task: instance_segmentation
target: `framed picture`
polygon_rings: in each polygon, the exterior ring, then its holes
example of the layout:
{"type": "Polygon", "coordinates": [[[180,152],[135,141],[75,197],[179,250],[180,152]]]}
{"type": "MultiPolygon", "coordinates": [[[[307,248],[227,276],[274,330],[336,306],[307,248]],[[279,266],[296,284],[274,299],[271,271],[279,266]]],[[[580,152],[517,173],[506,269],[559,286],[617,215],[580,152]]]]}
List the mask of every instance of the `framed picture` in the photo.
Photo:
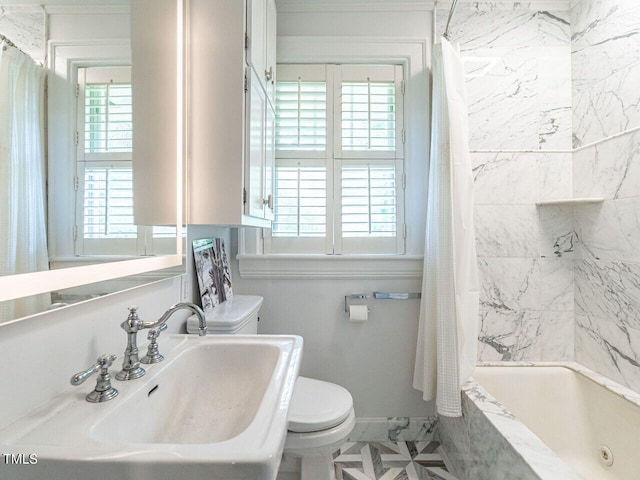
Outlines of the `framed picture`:
{"type": "Polygon", "coordinates": [[[194,260],[201,297],[202,306],[205,314],[212,312],[216,305],[225,301],[233,296],[231,273],[227,256],[222,238],[206,238],[193,241],[193,246],[194,260]]]}

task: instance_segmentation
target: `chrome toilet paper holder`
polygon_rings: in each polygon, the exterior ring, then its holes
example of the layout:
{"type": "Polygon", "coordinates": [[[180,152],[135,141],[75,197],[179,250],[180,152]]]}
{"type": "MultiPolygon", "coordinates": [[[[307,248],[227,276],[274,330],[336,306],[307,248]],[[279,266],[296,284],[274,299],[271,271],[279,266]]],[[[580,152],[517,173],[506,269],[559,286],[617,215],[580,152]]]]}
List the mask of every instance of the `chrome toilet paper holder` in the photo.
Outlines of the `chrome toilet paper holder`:
{"type": "Polygon", "coordinates": [[[345,295],[344,300],[345,312],[349,314],[349,304],[351,300],[363,300],[369,298],[369,296],[365,294],[351,294],[349,295],[345,295]]]}

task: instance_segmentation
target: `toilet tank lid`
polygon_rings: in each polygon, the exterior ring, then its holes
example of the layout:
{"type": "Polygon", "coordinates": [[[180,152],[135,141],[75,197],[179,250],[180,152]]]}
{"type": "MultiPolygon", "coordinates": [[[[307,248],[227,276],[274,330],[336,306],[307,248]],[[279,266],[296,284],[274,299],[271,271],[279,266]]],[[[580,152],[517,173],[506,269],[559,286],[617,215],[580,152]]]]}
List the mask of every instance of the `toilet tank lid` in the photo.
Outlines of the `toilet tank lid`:
{"type": "Polygon", "coordinates": [[[339,385],[319,380],[300,376],[296,381],[288,414],[288,430],[300,433],[314,432],[329,429],[343,422],[349,415],[353,407],[353,400],[349,391],[339,385]]]}
{"type": "MultiPolygon", "coordinates": [[[[206,317],[209,333],[232,333],[236,331],[252,318],[259,310],[263,302],[263,297],[254,295],[235,295],[226,301],[217,305],[206,317]]],[[[187,333],[198,333],[198,320],[196,315],[193,315],[187,319],[187,333]]]]}

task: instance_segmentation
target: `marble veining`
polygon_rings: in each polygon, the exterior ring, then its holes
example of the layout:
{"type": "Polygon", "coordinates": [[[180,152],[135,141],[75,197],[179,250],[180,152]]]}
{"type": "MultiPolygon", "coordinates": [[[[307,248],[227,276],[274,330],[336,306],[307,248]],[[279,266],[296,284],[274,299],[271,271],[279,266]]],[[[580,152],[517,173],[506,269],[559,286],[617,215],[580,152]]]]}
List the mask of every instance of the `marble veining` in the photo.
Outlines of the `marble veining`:
{"type": "Polygon", "coordinates": [[[576,296],[575,300],[577,313],[610,320],[618,324],[633,328],[640,329],[640,264],[631,263],[589,260],[576,261],[575,270],[576,296]]]}
{"type": "Polygon", "coordinates": [[[463,418],[451,418],[441,417],[441,439],[443,448],[452,470],[462,480],[492,480],[498,478],[505,478],[521,480],[578,480],[578,476],[569,469],[565,463],[522,423],[483,388],[472,380],[463,385],[463,418]]]}
{"type": "Polygon", "coordinates": [[[438,442],[371,442],[367,443],[357,442],[347,442],[340,450],[334,460],[337,480],[459,480],[449,472],[441,456],[437,452],[438,442]]]}
{"type": "Polygon", "coordinates": [[[377,417],[371,418],[361,417],[356,420],[356,424],[348,439],[353,442],[392,442],[403,441],[426,442],[434,440],[437,436],[437,428],[438,420],[436,416],[430,417],[387,417],[383,418],[377,417]]]}
{"type": "MultiPolygon", "coordinates": [[[[571,207],[536,208],[535,203],[542,199],[567,198],[573,194],[572,177],[573,162],[571,153],[557,153],[571,148],[572,118],[570,11],[543,10],[536,2],[464,2],[458,4],[450,32],[454,42],[459,44],[465,66],[475,193],[475,227],[480,279],[481,329],[478,346],[480,359],[573,359],[573,332],[569,319],[573,310],[573,259],[576,237],[574,233],[571,207]]],[[[439,8],[436,13],[438,29],[443,30],[449,10],[439,8]]]]}
{"type": "MultiPolygon", "coordinates": [[[[466,71],[470,119],[471,149],[556,149],[569,148],[571,140],[570,36],[569,11],[538,11],[525,1],[512,4],[502,2],[475,2],[459,4],[450,30],[451,37],[459,43],[466,71]]],[[[437,26],[442,33],[448,14],[446,10],[437,10],[437,26]]]]}
{"type": "Polygon", "coordinates": [[[576,314],[576,359],[587,366],[633,390],[640,391],[640,377],[637,373],[640,369],[640,329],[633,328],[623,324],[618,324],[592,316],[576,314]]]}
{"type": "Polygon", "coordinates": [[[43,8],[30,7],[0,6],[0,33],[8,38],[19,48],[29,55],[38,62],[43,63],[45,58],[45,37],[44,33],[45,23],[45,14],[43,8]]]}
{"type": "Polygon", "coordinates": [[[574,174],[574,197],[600,196],[608,200],[619,199],[625,199],[640,196],[640,130],[630,134],[609,140],[594,146],[580,150],[574,153],[573,166],[574,174]]]}
{"type": "MultiPolygon", "coordinates": [[[[481,386],[472,380],[463,385],[463,418],[453,418],[440,417],[440,432],[443,451],[453,472],[462,480],[491,480],[499,478],[517,479],[558,480],[579,479],[578,475],[573,471],[517,418],[481,386]]],[[[603,375],[575,362],[515,362],[481,362],[479,366],[499,366],[504,368],[543,367],[555,367],[560,366],[569,368],[600,385],[615,395],[625,399],[640,407],[640,395],[618,383],[603,375]]]]}
{"type": "Polygon", "coordinates": [[[589,2],[582,2],[573,9],[571,21],[572,32],[573,112],[574,133],[573,146],[577,147],[609,136],[633,127],[640,125],[640,104],[637,93],[637,86],[640,82],[640,6],[637,2],[613,0],[594,0],[589,2]]]}
{"type": "Polygon", "coordinates": [[[574,224],[577,241],[576,246],[576,253],[579,258],[599,260],[635,262],[640,262],[640,219],[640,197],[635,197],[604,202],[598,205],[591,205],[575,206],[574,211],[574,224]]]}

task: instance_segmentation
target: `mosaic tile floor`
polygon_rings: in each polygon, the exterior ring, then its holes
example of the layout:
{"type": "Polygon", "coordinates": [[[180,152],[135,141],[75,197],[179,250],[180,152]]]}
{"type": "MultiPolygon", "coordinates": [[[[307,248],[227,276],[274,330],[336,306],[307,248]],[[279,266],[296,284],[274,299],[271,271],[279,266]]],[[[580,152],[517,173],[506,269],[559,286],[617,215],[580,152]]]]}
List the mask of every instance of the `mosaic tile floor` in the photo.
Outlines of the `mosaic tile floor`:
{"type": "Polygon", "coordinates": [[[458,479],[448,472],[442,459],[435,449],[440,445],[436,442],[347,442],[342,448],[334,460],[337,480],[456,480],[458,479]]]}

